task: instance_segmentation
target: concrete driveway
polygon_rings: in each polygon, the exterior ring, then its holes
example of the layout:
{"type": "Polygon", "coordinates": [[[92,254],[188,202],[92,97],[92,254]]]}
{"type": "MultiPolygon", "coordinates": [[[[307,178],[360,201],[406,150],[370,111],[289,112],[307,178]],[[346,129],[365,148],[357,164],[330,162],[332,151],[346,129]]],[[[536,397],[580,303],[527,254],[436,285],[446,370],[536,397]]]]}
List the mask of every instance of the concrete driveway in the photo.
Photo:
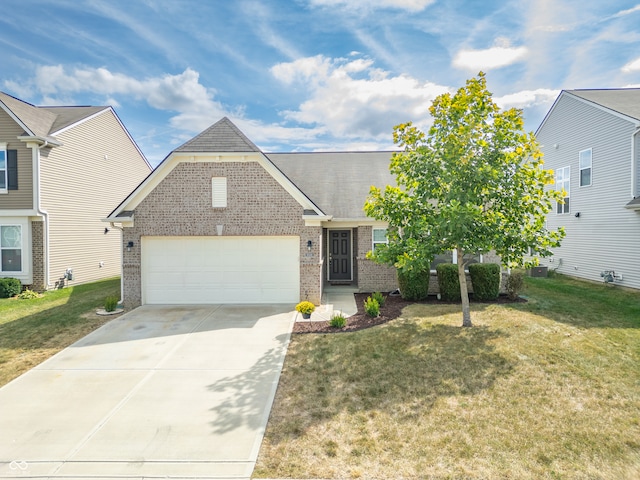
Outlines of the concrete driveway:
{"type": "Polygon", "coordinates": [[[0,478],[48,477],[55,478],[248,478],[253,470],[277,385],[295,316],[292,306],[144,306],[117,318],[4,387],[0,389],[0,478]]]}

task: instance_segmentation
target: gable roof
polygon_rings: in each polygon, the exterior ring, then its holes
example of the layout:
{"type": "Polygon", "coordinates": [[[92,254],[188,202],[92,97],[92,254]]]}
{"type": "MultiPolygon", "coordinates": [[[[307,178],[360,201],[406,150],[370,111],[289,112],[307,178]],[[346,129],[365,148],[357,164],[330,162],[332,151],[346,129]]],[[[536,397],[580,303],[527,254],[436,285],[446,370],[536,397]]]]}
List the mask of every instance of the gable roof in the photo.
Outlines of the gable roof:
{"type": "Polygon", "coordinates": [[[27,136],[39,137],[45,139],[55,141],[54,135],[62,130],[98,113],[111,108],[107,106],[55,106],[45,107],[35,106],[14,97],[3,92],[0,92],[0,106],[24,129],[27,136]]]}
{"type": "Polygon", "coordinates": [[[260,152],[260,149],[250,140],[226,117],[220,120],[193,138],[174,150],[174,152],[223,152],[227,153],[236,152],[260,152]]]}
{"type": "Polygon", "coordinates": [[[302,153],[267,153],[266,155],[277,167],[325,213],[334,217],[334,220],[358,220],[367,218],[363,209],[365,201],[372,185],[382,189],[387,185],[396,185],[395,179],[389,171],[389,165],[393,152],[373,151],[371,152],[324,152],[302,153]]]}
{"type": "Polygon", "coordinates": [[[618,113],[640,121],[640,88],[623,88],[619,89],[586,89],[566,90],[566,92],[601,106],[618,113]]]}
{"type": "Polygon", "coordinates": [[[225,116],[213,125],[171,152],[146,179],[137,186],[108,216],[105,220],[112,221],[128,212],[124,218],[130,219],[136,207],[173,169],[180,161],[192,161],[196,158],[201,158],[205,161],[243,161],[247,159],[258,162],[291,196],[303,206],[305,215],[321,217],[325,215],[319,207],[303,192],[254,144],[225,116]]]}

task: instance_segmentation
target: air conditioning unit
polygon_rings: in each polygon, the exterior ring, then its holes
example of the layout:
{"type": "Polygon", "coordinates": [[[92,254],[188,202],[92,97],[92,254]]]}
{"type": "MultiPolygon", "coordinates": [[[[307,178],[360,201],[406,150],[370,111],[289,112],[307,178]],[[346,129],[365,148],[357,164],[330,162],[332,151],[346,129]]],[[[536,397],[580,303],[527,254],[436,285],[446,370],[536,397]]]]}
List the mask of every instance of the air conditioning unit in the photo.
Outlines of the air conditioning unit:
{"type": "Polygon", "coordinates": [[[533,277],[547,277],[548,273],[548,267],[544,266],[538,266],[530,269],[530,276],[533,277]]]}

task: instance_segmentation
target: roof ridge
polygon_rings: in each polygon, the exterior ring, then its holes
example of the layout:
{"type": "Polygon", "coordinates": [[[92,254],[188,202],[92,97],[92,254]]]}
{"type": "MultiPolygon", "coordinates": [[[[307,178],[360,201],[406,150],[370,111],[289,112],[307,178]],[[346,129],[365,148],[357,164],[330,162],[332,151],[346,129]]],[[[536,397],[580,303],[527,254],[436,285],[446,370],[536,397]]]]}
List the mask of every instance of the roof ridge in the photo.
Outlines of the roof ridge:
{"type": "Polygon", "coordinates": [[[179,146],[173,151],[190,152],[188,151],[199,152],[262,152],[229,118],[225,116],[221,119],[191,139],[179,146]]]}

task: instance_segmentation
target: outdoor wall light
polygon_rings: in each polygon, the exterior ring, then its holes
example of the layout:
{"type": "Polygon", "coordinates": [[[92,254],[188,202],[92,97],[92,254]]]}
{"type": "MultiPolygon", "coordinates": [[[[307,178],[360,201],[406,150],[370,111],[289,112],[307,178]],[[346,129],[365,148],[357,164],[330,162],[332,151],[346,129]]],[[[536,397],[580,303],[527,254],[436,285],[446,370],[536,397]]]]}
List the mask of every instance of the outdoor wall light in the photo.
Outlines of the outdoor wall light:
{"type": "Polygon", "coordinates": [[[307,247],[310,252],[312,247],[312,242],[313,241],[309,240],[307,242],[307,247]]]}
{"type": "Polygon", "coordinates": [[[581,212],[576,212],[575,215],[576,218],[579,218],[581,214],[579,213],[581,212]]]}
{"type": "Polygon", "coordinates": [[[133,241],[129,241],[127,244],[127,252],[130,252],[132,247],[134,246],[134,242],[133,241]]]}

